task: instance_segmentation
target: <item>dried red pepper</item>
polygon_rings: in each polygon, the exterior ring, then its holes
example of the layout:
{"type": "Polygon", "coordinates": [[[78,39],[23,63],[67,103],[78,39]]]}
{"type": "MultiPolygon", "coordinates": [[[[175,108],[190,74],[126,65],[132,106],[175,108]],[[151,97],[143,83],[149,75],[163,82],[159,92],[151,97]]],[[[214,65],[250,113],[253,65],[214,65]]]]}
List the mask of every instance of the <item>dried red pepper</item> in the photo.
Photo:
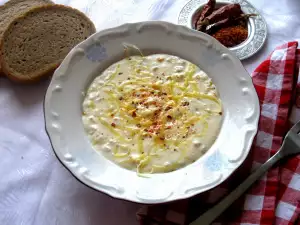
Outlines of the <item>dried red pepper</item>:
{"type": "Polygon", "coordinates": [[[207,17],[201,22],[200,23],[201,25],[205,25],[207,26],[215,23],[226,19],[229,18],[234,18],[238,17],[243,13],[239,4],[228,4],[230,5],[226,5],[213,12],[212,14],[207,17]]]}
{"type": "Polygon", "coordinates": [[[204,5],[203,9],[202,9],[200,14],[196,21],[195,28],[200,31],[201,30],[205,30],[206,26],[205,25],[201,25],[201,22],[213,12],[216,4],[216,0],[208,0],[208,2],[204,5]]]}
{"type": "Polygon", "coordinates": [[[210,28],[205,31],[205,33],[210,34],[210,35],[216,32],[220,29],[226,27],[227,27],[233,24],[233,20],[229,18],[227,18],[225,19],[220,21],[211,26],[210,28]]]}
{"type": "Polygon", "coordinates": [[[230,17],[220,21],[214,24],[207,30],[206,29],[206,33],[211,34],[212,34],[218,31],[219,29],[231,26],[241,25],[245,27],[246,27],[246,23],[248,19],[249,18],[253,16],[258,16],[255,14],[243,14],[238,17],[234,18],[230,17]]]}
{"type": "Polygon", "coordinates": [[[247,19],[252,16],[255,16],[255,14],[243,14],[240,4],[232,4],[226,5],[222,7],[215,11],[211,12],[215,6],[215,1],[208,1],[208,3],[203,7],[202,11],[199,16],[198,19],[195,23],[195,28],[200,31],[206,32],[218,40],[227,47],[232,47],[237,45],[246,40],[248,36],[247,19]]]}

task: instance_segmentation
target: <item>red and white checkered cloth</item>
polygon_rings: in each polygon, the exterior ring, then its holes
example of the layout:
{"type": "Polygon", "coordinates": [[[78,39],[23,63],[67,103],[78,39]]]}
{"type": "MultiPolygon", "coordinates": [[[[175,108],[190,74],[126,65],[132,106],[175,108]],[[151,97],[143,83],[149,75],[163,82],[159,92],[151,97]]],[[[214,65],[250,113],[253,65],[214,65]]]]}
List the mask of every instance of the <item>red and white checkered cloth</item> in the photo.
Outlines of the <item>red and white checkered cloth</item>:
{"type": "MultiPolygon", "coordinates": [[[[297,42],[290,42],[275,49],[273,53],[253,72],[252,77],[260,101],[261,113],[257,135],[254,141],[252,149],[248,157],[240,168],[225,182],[212,190],[189,199],[167,204],[150,206],[144,206],[138,211],[137,215],[141,225],[181,225],[188,224],[209,208],[245,179],[252,169],[256,168],[262,164],[272,156],[280,147],[284,136],[290,126],[289,118],[291,113],[294,121],[298,118],[300,121],[300,109],[297,109],[296,104],[300,107],[300,97],[296,96],[300,90],[300,78],[298,78],[300,55],[297,42]]],[[[300,155],[281,162],[279,166],[270,170],[267,174],[255,183],[251,189],[240,199],[231,206],[214,224],[255,225],[289,225],[296,224],[300,225],[300,219],[298,218],[300,214],[300,155]]]]}

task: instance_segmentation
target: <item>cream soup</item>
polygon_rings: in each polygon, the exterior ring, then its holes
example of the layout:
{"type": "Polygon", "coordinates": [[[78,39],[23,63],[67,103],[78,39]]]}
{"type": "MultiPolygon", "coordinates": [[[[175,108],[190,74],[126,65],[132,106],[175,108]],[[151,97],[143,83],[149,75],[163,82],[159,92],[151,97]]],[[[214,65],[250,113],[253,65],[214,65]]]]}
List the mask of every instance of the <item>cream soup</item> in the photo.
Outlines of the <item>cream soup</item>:
{"type": "Polygon", "coordinates": [[[178,57],[164,54],[157,54],[146,56],[134,56],[126,58],[114,64],[104,71],[93,81],[88,89],[83,102],[83,113],[82,118],[85,130],[94,148],[110,160],[121,166],[131,170],[135,170],[139,173],[159,173],[172,171],[196,161],[210,148],[216,139],[221,126],[222,116],[222,105],[215,86],[205,72],[193,64],[178,57]]]}

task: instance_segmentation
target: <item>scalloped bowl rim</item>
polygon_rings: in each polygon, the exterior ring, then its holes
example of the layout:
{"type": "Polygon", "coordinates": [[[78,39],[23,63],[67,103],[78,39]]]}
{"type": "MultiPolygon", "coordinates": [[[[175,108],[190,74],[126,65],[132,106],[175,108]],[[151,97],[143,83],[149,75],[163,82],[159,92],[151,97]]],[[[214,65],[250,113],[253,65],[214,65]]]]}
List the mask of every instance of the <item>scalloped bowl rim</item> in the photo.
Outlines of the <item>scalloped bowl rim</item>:
{"type": "MultiPolygon", "coordinates": [[[[250,76],[243,67],[240,61],[230,51],[208,35],[179,25],[163,22],[146,21],[137,23],[130,23],[98,32],[72,49],[54,74],[46,94],[44,104],[45,127],[55,154],[59,160],[79,181],[88,186],[116,198],[140,203],[153,204],[168,202],[188,198],[216,187],[230,176],[244,161],[248,155],[257,130],[259,118],[259,101],[250,76]],[[98,62],[88,62],[86,48],[102,39],[103,43],[114,42],[123,33],[129,40],[133,35],[142,36],[148,32],[162,36],[161,42],[168,36],[174,41],[185,43],[186,47],[191,46],[202,48],[213,60],[205,59],[208,63],[216,59],[217,65],[204,66],[204,71],[213,70],[221,64],[232,65],[232,71],[238,71],[238,76],[228,77],[241,86],[231,88],[226,91],[226,87],[221,88],[225,96],[235,96],[240,90],[241,96],[249,98],[250,104],[242,106],[247,107],[246,111],[234,103],[228,98],[224,103],[225,114],[222,129],[216,142],[223,138],[222,145],[213,146],[206,154],[194,163],[188,166],[170,173],[150,175],[150,178],[135,178],[134,172],[123,169],[102,157],[101,162],[105,164],[98,170],[96,163],[91,161],[91,167],[84,165],[85,161],[100,157],[91,147],[83,144],[88,150],[90,157],[85,151],[72,153],[76,146],[70,146],[71,142],[63,138],[70,134],[64,130],[65,121],[73,119],[65,116],[60,120],[61,115],[67,114],[68,109],[60,109],[64,107],[63,96],[72,101],[80,101],[77,92],[81,94],[83,86],[84,90],[94,76],[88,74],[90,81],[85,80],[77,91],[75,97],[67,94],[73,91],[68,85],[73,82],[75,75],[69,76],[71,70],[74,75],[80,68],[78,64],[84,62],[88,65],[87,70],[95,63],[97,68],[102,63],[98,62]],[[241,143],[231,137],[228,133],[222,131],[224,125],[233,130],[242,138],[241,143]],[[240,147],[235,149],[241,155],[237,156],[232,153],[228,154],[221,148],[231,147],[230,140],[240,147]],[[236,114],[238,122],[233,120],[232,115],[235,111],[235,107],[241,114],[236,114]],[[108,41],[104,38],[111,35],[116,37],[108,41]],[[91,172],[96,171],[101,173],[101,178],[91,172]],[[128,180],[122,180],[124,175],[128,180]],[[201,179],[208,180],[207,184],[201,179]],[[242,118],[248,113],[244,121],[242,118]],[[157,185],[161,189],[154,189],[157,185]],[[236,92],[232,94],[234,88],[236,92]],[[109,170],[114,172],[105,172],[109,170]],[[117,177],[117,180],[111,181],[117,177]],[[227,138],[227,142],[223,141],[227,138]]],[[[223,82],[227,82],[226,79],[215,77],[214,83],[219,83],[221,87],[223,82]]],[[[83,140],[73,139],[80,145],[83,140]]],[[[179,52],[178,57],[187,58],[189,53],[185,53],[187,57],[182,57],[179,52]]],[[[153,43],[153,49],[158,49],[154,47],[160,43],[153,43]]],[[[238,99],[239,104],[246,104],[238,99]]],[[[107,49],[115,47],[108,45],[107,49]]],[[[77,80],[84,79],[77,76],[77,80]]],[[[75,122],[79,124],[78,117],[75,122]]],[[[74,108],[76,112],[78,105],[74,108]]]]}

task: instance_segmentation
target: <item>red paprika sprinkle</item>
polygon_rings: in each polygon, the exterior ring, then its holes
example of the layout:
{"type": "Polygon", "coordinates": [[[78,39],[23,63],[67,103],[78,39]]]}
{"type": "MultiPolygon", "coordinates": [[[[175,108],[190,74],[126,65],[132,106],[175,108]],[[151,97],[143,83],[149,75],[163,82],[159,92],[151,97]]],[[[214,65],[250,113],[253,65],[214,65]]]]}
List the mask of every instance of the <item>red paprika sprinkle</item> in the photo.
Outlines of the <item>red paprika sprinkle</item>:
{"type": "Polygon", "coordinates": [[[248,30],[245,28],[239,25],[237,26],[236,26],[224,28],[221,29],[212,35],[215,38],[226,47],[232,47],[237,45],[241,43],[247,39],[248,35],[248,30]]]}

